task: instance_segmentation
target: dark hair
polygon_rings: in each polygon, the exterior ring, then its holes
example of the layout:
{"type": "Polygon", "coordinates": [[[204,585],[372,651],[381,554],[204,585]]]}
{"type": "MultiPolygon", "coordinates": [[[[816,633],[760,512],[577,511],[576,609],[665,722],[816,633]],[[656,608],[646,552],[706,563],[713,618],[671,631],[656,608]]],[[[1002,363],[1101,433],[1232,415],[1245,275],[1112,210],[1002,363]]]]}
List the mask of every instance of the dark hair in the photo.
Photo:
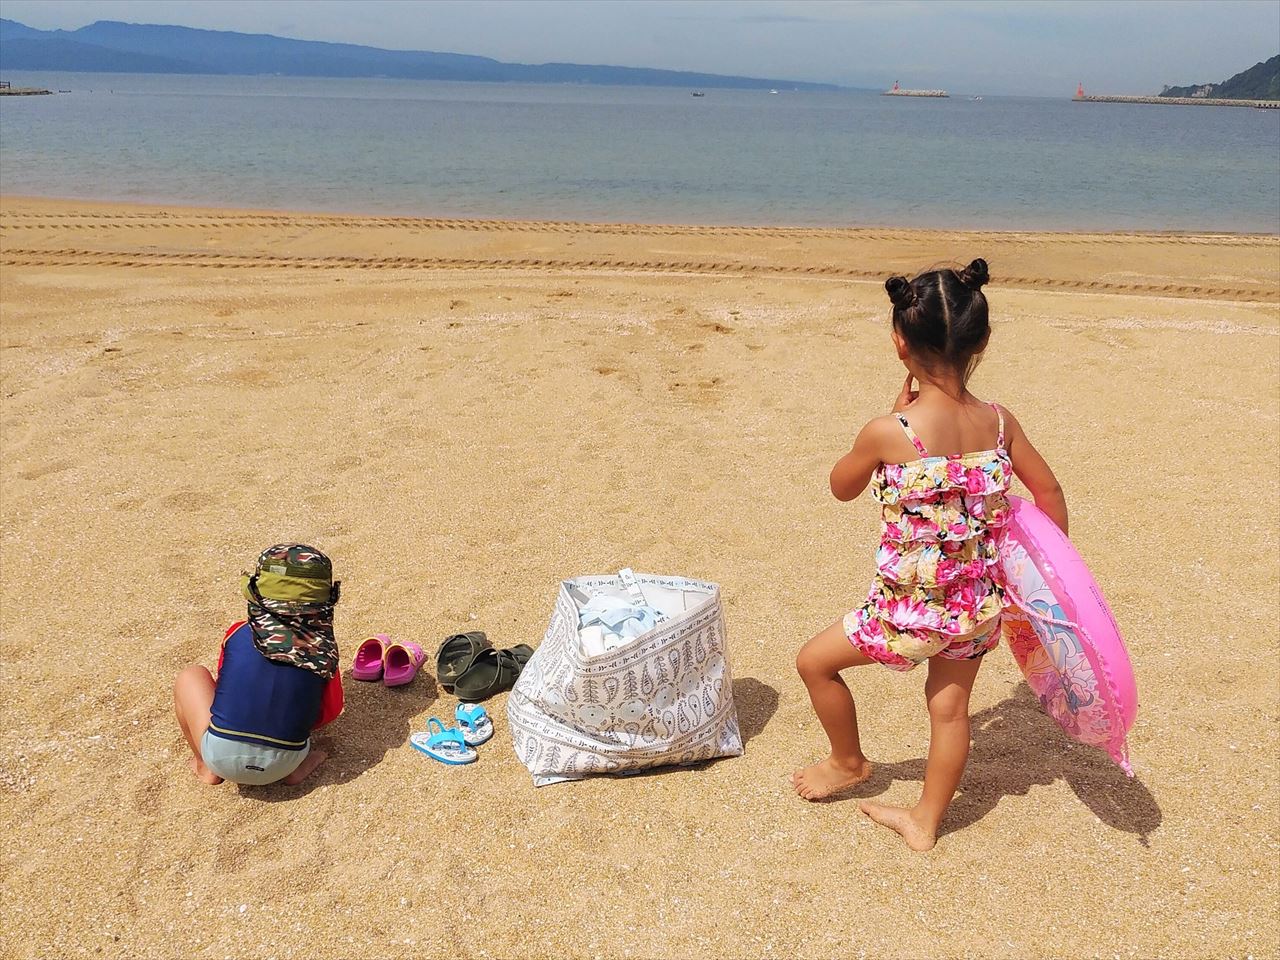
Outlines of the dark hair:
{"type": "Polygon", "coordinates": [[[909,281],[903,276],[890,277],[884,284],[893,306],[892,319],[894,329],[903,337],[912,353],[925,363],[940,362],[951,368],[963,371],[966,380],[972,372],[989,336],[988,303],[980,288],[989,281],[988,264],[980,257],[961,270],[946,268],[927,271],[909,281]]]}

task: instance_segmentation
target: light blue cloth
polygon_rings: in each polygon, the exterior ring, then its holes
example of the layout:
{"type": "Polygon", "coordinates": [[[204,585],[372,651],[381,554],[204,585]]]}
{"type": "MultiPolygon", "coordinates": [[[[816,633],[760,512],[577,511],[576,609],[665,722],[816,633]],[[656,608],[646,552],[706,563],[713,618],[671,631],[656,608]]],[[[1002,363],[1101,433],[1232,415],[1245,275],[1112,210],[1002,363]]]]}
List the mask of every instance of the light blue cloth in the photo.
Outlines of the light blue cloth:
{"type": "Polygon", "coordinates": [[[632,640],[653,629],[665,618],[662,613],[651,606],[628,602],[621,598],[605,595],[596,595],[579,609],[580,628],[596,626],[600,627],[606,649],[611,649],[625,642],[632,640]]]}

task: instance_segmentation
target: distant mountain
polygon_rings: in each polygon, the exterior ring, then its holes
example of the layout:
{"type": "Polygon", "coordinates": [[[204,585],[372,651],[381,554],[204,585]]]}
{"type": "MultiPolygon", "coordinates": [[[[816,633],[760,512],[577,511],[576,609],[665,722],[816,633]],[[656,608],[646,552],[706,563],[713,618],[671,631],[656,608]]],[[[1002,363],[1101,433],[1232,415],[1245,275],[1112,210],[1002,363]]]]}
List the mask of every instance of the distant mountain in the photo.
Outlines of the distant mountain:
{"type": "Polygon", "coordinates": [[[170,73],[207,73],[200,65],[171,58],[119,51],[98,46],[61,39],[0,39],[0,69],[51,70],[71,72],[170,73]]]}
{"type": "Polygon", "coordinates": [[[1259,63],[1221,83],[1211,83],[1182,87],[1165,86],[1159,96],[1169,97],[1274,100],[1280,100],[1280,54],[1264,62],[1259,63]]]}
{"type": "Polygon", "coordinates": [[[642,68],[563,63],[529,64],[507,63],[480,56],[423,51],[405,51],[183,27],[100,21],[73,31],[40,31],[11,20],[0,19],[0,69],[101,72],[190,73],[335,77],[379,77],[465,81],[606,84],[761,89],[776,87],[835,90],[836,85],[642,68]]]}

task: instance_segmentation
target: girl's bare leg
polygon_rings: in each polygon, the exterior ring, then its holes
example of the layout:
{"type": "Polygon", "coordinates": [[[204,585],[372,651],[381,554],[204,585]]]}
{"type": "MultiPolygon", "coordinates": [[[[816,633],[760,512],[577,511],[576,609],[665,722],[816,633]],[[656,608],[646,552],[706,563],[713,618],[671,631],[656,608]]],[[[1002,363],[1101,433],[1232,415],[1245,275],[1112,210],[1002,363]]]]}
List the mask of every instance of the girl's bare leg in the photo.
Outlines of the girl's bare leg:
{"type": "Polygon", "coordinates": [[[930,719],[931,734],[922,795],[918,803],[912,808],[894,807],[868,801],[859,803],[860,809],[873,820],[898,832],[912,850],[924,851],[934,847],[938,828],[955,793],[967,762],[970,747],[969,698],[982,659],[950,660],[935,656],[929,660],[929,671],[925,689],[930,719]]]}
{"type": "Polygon", "coordinates": [[[192,752],[191,767],[196,777],[206,784],[215,785],[223,782],[222,778],[213,773],[203,763],[200,744],[210,722],[210,712],[215,690],[215,683],[209,671],[203,666],[191,665],[182,670],[175,681],[174,692],[175,711],[180,728],[192,752]]]}
{"type": "Polygon", "coordinates": [[[807,688],[815,711],[831,744],[830,757],[816,764],[793,773],[792,782],[797,794],[806,799],[818,800],[866,780],[871,775],[871,765],[861,750],[854,699],[838,671],[873,662],[855,649],[845,634],[842,622],[837,621],[808,641],[797,656],[796,667],[807,688]]]}

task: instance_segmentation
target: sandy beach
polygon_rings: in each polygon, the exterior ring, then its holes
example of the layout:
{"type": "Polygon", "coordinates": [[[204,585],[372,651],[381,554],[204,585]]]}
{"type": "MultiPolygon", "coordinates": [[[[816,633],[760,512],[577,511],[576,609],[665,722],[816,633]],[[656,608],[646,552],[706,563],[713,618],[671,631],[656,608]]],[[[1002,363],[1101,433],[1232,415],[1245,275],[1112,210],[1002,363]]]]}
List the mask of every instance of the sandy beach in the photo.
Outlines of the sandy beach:
{"type": "Polygon", "coordinates": [[[133,206],[6,197],[0,200],[0,570],[0,778],[7,840],[0,858],[0,952],[13,957],[1001,957],[1274,957],[1280,954],[1280,519],[1280,238],[1235,235],[978,233],[435,220],[133,206]],[[1135,665],[1141,698],[1130,781],[1103,753],[1071,744],[1035,703],[1007,649],[989,655],[974,689],[973,756],[936,850],[919,856],[857,813],[857,798],[916,799],[927,741],[923,673],[849,672],[875,776],[839,801],[810,805],[791,792],[790,771],[823,756],[827,744],[792,665],[799,644],[865,598],[878,515],[869,498],[841,505],[827,492],[827,472],[868,417],[888,411],[903,376],[888,342],[886,275],[981,256],[991,263],[992,344],[971,386],[1014,410],[1066,488],[1074,539],[1112,603],[1135,665]],[[302,787],[206,788],[193,778],[171,708],[171,681],[185,663],[213,663],[223,628],[244,614],[236,578],[268,543],[313,542],[331,555],[344,587],[336,621],[345,670],[360,639],[383,631],[431,649],[458,629],[485,629],[498,646],[540,641],[560,579],[622,567],[715,580],[722,588],[746,755],[695,769],[535,789],[511,750],[502,696],[488,702],[498,733],[470,768],[443,768],[406,747],[408,734],[455,705],[427,674],[403,690],[346,681],[347,712],[318,738],[331,759],[302,787]]]}

